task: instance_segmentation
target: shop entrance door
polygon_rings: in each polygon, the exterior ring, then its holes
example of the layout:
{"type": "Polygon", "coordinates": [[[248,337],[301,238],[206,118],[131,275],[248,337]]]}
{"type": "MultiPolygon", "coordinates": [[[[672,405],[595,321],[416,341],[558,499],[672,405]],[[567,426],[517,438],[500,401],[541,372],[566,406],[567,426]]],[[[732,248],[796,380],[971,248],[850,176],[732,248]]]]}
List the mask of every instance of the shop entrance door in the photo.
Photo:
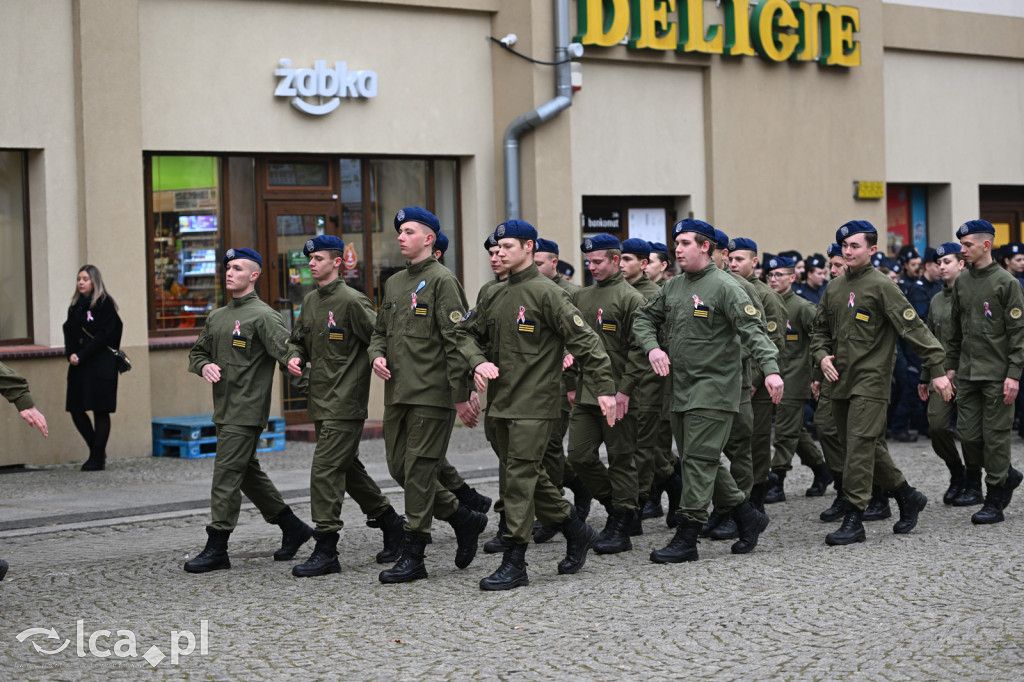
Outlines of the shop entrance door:
{"type": "MultiPolygon", "coordinates": [[[[308,259],[301,254],[306,241],[319,235],[328,234],[339,236],[339,204],[335,201],[266,201],[267,255],[264,272],[269,283],[268,294],[270,304],[280,311],[286,327],[290,330],[299,314],[304,296],[315,288],[308,266],[308,259]]],[[[308,422],[305,394],[306,378],[297,379],[285,374],[290,379],[284,382],[283,412],[287,424],[308,422]]]]}

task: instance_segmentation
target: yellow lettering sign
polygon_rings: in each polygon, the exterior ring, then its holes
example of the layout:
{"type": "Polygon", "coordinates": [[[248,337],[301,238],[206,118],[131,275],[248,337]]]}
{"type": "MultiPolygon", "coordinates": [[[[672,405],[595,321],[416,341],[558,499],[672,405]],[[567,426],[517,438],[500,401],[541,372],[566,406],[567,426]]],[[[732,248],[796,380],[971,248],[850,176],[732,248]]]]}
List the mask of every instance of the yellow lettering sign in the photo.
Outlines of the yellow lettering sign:
{"type": "Polygon", "coordinates": [[[787,61],[795,50],[800,38],[796,35],[786,32],[782,29],[796,29],[798,25],[796,14],[785,0],[763,0],[755,6],[752,16],[752,23],[754,27],[753,42],[758,52],[764,57],[773,61],[787,61]]]}
{"type": "Polygon", "coordinates": [[[636,0],[632,3],[631,20],[631,39],[629,43],[630,47],[640,49],[648,49],[671,50],[675,48],[678,41],[676,24],[668,20],[668,12],[676,12],[676,0],[636,0]]]}
{"type": "Polygon", "coordinates": [[[704,4],[702,0],[685,0],[686,12],[680,10],[679,15],[681,25],[680,38],[682,51],[721,54],[723,50],[723,38],[718,25],[710,25],[705,33],[704,16],[704,4]]]}
{"type": "Polygon", "coordinates": [[[575,41],[587,45],[593,45],[603,47],[608,47],[616,45],[626,39],[629,27],[630,14],[629,7],[629,0],[578,0],[578,35],[575,41]]]}
{"type": "Polygon", "coordinates": [[[851,67],[860,65],[860,42],[853,39],[853,33],[859,30],[859,10],[854,7],[825,5],[822,6],[825,12],[826,28],[822,36],[822,47],[818,62],[825,65],[851,67]]]}

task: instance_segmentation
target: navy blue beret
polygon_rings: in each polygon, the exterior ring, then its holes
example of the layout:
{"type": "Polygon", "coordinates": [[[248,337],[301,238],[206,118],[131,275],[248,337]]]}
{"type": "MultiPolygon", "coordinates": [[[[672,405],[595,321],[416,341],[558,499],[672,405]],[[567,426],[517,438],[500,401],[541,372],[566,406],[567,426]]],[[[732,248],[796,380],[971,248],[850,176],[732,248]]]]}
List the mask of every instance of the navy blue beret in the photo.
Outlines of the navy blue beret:
{"type": "Polygon", "coordinates": [[[485,239],[484,243],[485,249],[489,252],[491,248],[498,247],[498,242],[493,232],[485,239]]]}
{"type": "Polygon", "coordinates": [[[512,219],[498,225],[495,231],[495,236],[498,240],[506,238],[526,239],[536,241],[537,237],[537,230],[528,222],[516,219],[512,219]]]}
{"type": "Polygon", "coordinates": [[[822,268],[826,268],[826,260],[824,256],[820,254],[816,253],[808,257],[805,261],[805,267],[822,268]]]}
{"type": "Polygon", "coordinates": [[[924,262],[935,262],[935,249],[929,246],[930,247],[926,247],[925,252],[923,259],[924,262]]]}
{"type": "Polygon", "coordinates": [[[716,249],[723,250],[728,248],[729,238],[727,234],[720,230],[715,229],[716,239],[715,238],[716,244],[715,243],[716,249]]]}
{"type": "Polygon", "coordinates": [[[694,219],[684,219],[679,221],[673,226],[672,233],[673,240],[682,232],[693,232],[703,236],[713,242],[717,242],[716,230],[713,226],[706,222],[694,219]]]}
{"type": "Polygon", "coordinates": [[[995,230],[991,223],[985,220],[978,219],[966,222],[960,226],[956,232],[957,238],[962,238],[970,234],[985,233],[995,235],[995,230]]]}
{"type": "Polygon", "coordinates": [[[324,250],[337,250],[342,251],[345,247],[343,240],[336,236],[332,235],[320,235],[306,242],[302,251],[304,256],[308,257],[311,253],[324,250]]]}
{"type": "Polygon", "coordinates": [[[406,207],[398,211],[394,219],[394,225],[397,233],[400,229],[402,224],[406,222],[416,222],[426,226],[436,233],[440,231],[440,224],[438,218],[432,213],[420,207],[406,207]]]}
{"type": "Polygon", "coordinates": [[[795,264],[796,260],[797,261],[803,260],[803,256],[799,251],[794,250],[782,251],[777,255],[793,259],[795,264]]]}
{"type": "Polygon", "coordinates": [[[550,240],[538,237],[536,240],[535,253],[545,252],[557,255],[559,254],[559,249],[558,244],[550,240]]]}
{"type": "Polygon", "coordinates": [[[643,259],[648,259],[650,255],[650,243],[645,240],[637,238],[631,238],[621,242],[622,253],[635,255],[643,259]]]}
{"type": "Polygon", "coordinates": [[[666,256],[670,255],[667,245],[663,243],[657,242],[648,242],[650,247],[650,253],[652,254],[657,253],[666,256]]]}
{"type": "Polygon", "coordinates": [[[790,257],[779,255],[780,256],[775,256],[767,260],[763,266],[765,273],[778,269],[795,268],[796,260],[790,257]]]}
{"type": "Polygon", "coordinates": [[[947,242],[942,244],[934,250],[933,261],[937,263],[939,259],[946,255],[957,254],[962,253],[962,248],[959,243],[947,242]]]}
{"type": "Polygon", "coordinates": [[[238,259],[245,259],[255,262],[262,268],[263,260],[260,254],[256,250],[245,248],[231,248],[226,251],[224,258],[225,267],[230,261],[238,259]]]}
{"type": "Polygon", "coordinates": [[[449,239],[444,233],[439,231],[437,234],[435,242],[435,249],[441,251],[441,254],[444,255],[449,247],[449,239]]]}
{"type": "Polygon", "coordinates": [[[745,238],[735,238],[730,240],[727,247],[730,252],[742,250],[748,250],[756,253],[758,249],[756,242],[751,239],[745,238]]]}
{"type": "Polygon", "coordinates": [[[849,236],[860,233],[873,233],[877,234],[877,230],[870,222],[862,220],[854,220],[846,223],[839,228],[836,233],[836,243],[841,244],[849,236]]]}
{"type": "Polygon", "coordinates": [[[572,277],[574,273],[574,267],[570,264],[564,261],[559,260],[556,266],[556,270],[561,274],[566,277],[572,277]]]}
{"type": "Polygon", "coordinates": [[[622,249],[622,245],[618,239],[609,234],[602,233],[584,239],[581,244],[580,248],[583,253],[589,253],[600,250],[617,249],[622,249]]]}
{"type": "Polygon", "coordinates": [[[842,249],[838,243],[831,243],[827,250],[827,256],[830,258],[837,256],[842,257],[842,249]]]}

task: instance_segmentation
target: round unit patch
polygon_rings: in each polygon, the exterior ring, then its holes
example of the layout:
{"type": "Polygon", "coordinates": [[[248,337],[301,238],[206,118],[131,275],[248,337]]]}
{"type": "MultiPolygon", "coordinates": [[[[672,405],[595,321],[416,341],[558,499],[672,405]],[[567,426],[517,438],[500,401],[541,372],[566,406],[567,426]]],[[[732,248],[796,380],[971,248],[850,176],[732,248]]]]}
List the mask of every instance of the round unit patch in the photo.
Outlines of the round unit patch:
{"type": "Polygon", "coordinates": [[[504,236],[505,232],[505,224],[500,224],[497,228],[495,232],[496,237],[500,238],[504,236]]]}
{"type": "Polygon", "coordinates": [[[773,321],[769,321],[767,324],[767,330],[770,332],[774,332],[777,328],[777,324],[773,321]]]}
{"type": "Polygon", "coordinates": [[[757,315],[757,311],[755,307],[750,304],[746,304],[744,308],[744,312],[749,315],[757,315]]]}
{"type": "Polygon", "coordinates": [[[1015,320],[1020,318],[1022,314],[1022,310],[1018,307],[1013,307],[1009,312],[1010,317],[1015,320]]]}
{"type": "Polygon", "coordinates": [[[572,319],[573,319],[574,324],[578,327],[582,328],[584,325],[583,319],[578,314],[574,314],[572,319]]]}
{"type": "Polygon", "coordinates": [[[235,250],[232,248],[225,253],[225,258],[228,260],[233,260],[235,257],[235,250]]]}
{"type": "Polygon", "coordinates": [[[917,313],[911,308],[907,308],[903,313],[904,319],[909,321],[914,319],[917,313]]]}
{"type": "Polygon", "coordinates": [[[456,310],[454,310],[450,313],[449,318],[452,323],[457,323],[461,321],[463,317],[461,313],[456,310]]]}

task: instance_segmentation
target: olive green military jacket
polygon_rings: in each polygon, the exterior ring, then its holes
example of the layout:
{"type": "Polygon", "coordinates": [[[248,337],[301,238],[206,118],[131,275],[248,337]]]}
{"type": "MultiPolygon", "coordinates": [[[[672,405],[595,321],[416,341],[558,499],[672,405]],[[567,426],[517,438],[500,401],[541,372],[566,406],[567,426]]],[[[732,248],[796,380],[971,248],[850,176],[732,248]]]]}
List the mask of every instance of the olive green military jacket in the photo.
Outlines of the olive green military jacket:
{"type": "Polygon", "coordinates": [[[384,302],[379,311],[368,351],[371,362],[379,357],[386,358],[391,377],[385,384],[385,405],[401,404],[428,405],[454,409],[454,403],[469,400],[469,371],[456,347],[455,328],[468,307],[464,291],[452,272],[431,256],[390,277],[385,284],[384,302]]]}
{"type": "Polygon", "coordinates": [[[861,396],[889,400],[893,371],[895,365],[897,336],[903,337],[921,358],[923,367],[927,367],[932,377],[943,373],[944,351],[938,341],[927,328],[897,285],[872,265],[868,264],[855,272],[849,271],[829,282],[819,304],[812,331],[811,351],[814,364],[818,367],[826,355],[835,355],[834,365],[840,378],[830,387],[830,398],[840,400],[861,396]]]}
{"type": "Polygon", "coordinates": [[[1024,293],[1018,280],[993,262],[984,268],[969,267],[958,276],[954,284],[951,300],[951,327],[946,358],[946,368],[956,370],[958,377],[973,381],[1003,381],[1006,377],[1020,381],[1024,359],[1024,293]]]}
{"type": "Polygon", "coordinates": [[[816,306],[790,289],[782,298],[786,306],[787,314],[784,331],[785,335],[785,342],[780,355],[780,363],[781,375],[785,383],[785,399],[806,400],[811,398],[810,384],[811,380],[810,337],[816,312],[816,306]]]}
{"type": "Polygon", "coordinates": [[[9,402],[13,404],[19,412],[34,407],[35,403],[30,393],[27,380],[0,361],[0,394],[9,402]]]}
{"type": "Polygon", "coordinates": [[[578,285],[566,280],[559,272],[552,280],[555,284],[565,291],[571,296],[582,288],[578,285]]]}
{"type": "MultiPolygon", "coordinates": [[[[770,338],[781,353],[784,347],[784,326],[786,318],[786,306],[781,297],[763,281],[751,275],[747,280],[755,290],[763,308],[765,327],[770,338]]],[[[770,399],[763,385],[765,374],[757,365],[751,365],[751,383],[758,389],[753,398],[766,400],[770,399]]]]}
{"type": "MultiPolygon", "coordinates": [[[[639,347],[633,340],[632,328],[635,311],[645,303],[645,298],[625,280],[620,271],[593,285],[583,288],[573,296],[572,301],[583,316],[584,321],[598,334],[611,361],[617,391],[629,397],[634,395],[644,374],[652,371],[639,347]]],[[[596,392],[592,381],[585,367],[581,371],[575,402],[582,405],[598,405],[597,397],[604,394],[596,392]]]]}
{"type": "Polygon", "coordinates": [[[213,362],[221,368],[221,379],[212,385],[215,423],[245,426],[266,426],[269,416],[275,367],[276,363],[286,364],[288,357],[287,341],[288,333],[278,312],[262,301],[255,291],[240,298],[232,299],[227,305],[212,312],[189,354],[189,371],[202,377],[202,367],[213,362]]]}
{"type": "MultiPolygon", "coordinates": [[[[663,409],[667,391],[665,385],[669,383],[667,377],[662,377],[651,369],[646,357],[641,357],[641,364],[644,370],[635,396],[633,398],[639,411],[644,412],[659,412],[663,409]]],[[[631,285],[648,301],[660,291],[660,287],[649,279],[646,273],[641,273],[640,278],[631,285]]],[[[659,340],[664,346],[664,333],[659,333],[659,340]]],[[[630,408],[634,406],[633,400],[631,400],[630,408]]]]}
{"type": "MultiPolygon", "coordinates": [[[[742,387],[748,391],[756,377],[758,385],[763,384],[764,374],[752,361],[749,350],[745,346],[742,350],[742,372],[741,379],[742,387]]],[[[758,317],[766,333],[768,333],[765,323],[765,311],[757,290],[751,282],[745,278],[726,269],[722,271],[730,275],[741,285],[757,312],[758,317]]],[[[775,332],[768,335],[778,345],[774,337],[781,332],[777,328],[775,332]]]]}
{"type": "Polygon", "coordinates": [[[571,303],[568,295],[531,265],[522,271],[511,275],[506,285],[494,288],[492,295],[477,308],[469,312],[457,328],[460,351],[472,369],[489,360],[499,368],[499,377],[491,381],[488,388],[488,415],[499,418],[557,419],[560,411],[562,363],[565,348],[571,353],[586,375],[592,389],[599,395],[614,396],[615,388],[611,363],[598,335],[585,323],[579,310],[571,303]]]}
{"type": "Polygon", "coordinates": [[[731,274],[721,270],[711,263],[700,271],[673,278],[637,312],[634,322],[634,335],[646,355],[659,346],[657,333],[660,326],[666,326],[672,382],[672,412],[682,412],[699,408],[738,413],[741,390],[741,346],[748,347],[753,358],[767,374],[777,374],[779,351],[766,334],[755,307],[744,290],[731,274]]]}
{"type": "MultiPolygon", "coordinates": [[[[941,290],[933,296],[929,304],[927,326],[943,347],[947,350],[951,332],[952,304],[952,289],[944,284],[941,290]]],[[[927,368],[921,367],[920,383],[929,383],[932,378],[927,368]]]]}
{"type": "Polygon", "coordinates": [[[316,421],[328,419],[347,420],[366,420],[370,385],[370,363],[367,351],[375,324],[375,312],[371,303],[365,295],[348,286],[339,276],[328,284],[308,293],[304,298],[301,311],[288,341],[289,359],[297,358],[310,364],[307,411],[310,418],[316,421]]]}

